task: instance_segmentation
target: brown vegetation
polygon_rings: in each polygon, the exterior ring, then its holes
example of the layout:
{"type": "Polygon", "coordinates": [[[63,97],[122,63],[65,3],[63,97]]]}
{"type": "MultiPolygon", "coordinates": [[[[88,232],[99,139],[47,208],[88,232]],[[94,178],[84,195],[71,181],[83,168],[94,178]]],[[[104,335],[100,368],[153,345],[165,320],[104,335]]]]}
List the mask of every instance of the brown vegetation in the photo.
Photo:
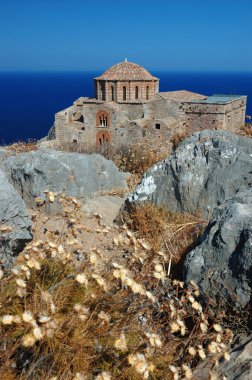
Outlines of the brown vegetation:
{"type": "Polygon", "coordinates": [[[180,142],[184,140],[188,137],[189,137],[189,133],[186,129],[185,131],[178,132],[174,133],[175,134],[171,137],[171,141],[173,145],[173,149],[174,149],[178,146],[180,142]]]}
{"type": "MultiPolygon", "coordinates": [[[[231,330],[221,327],[222,317],[209,314],[208,306],[202,307],[198,301],[199,291],[197,286],[193,281],[187,289],[181,281],[171,279],[169,275],[170,261],[169,252],[155,249],[152,227],[158,228],[159,233],[163,234],[163,226],[168,222],[173,243],[175,235],[179,241],[182,231],[187,231],[184,242],[179,249],[179,253],[186,249],[186,242],[191,245],[190,230],[190,223],[197,229],[197,221],[188,216],[184,217],[146,206],[134,220],[133,226],[136,231],[132,231],[125,225],[118,229],[114,227],[112,240],[106,249],[108,254],[95,246],[87,251],[85,244],[81,239],[81,230],[87,229],[80,211],[80,205],[76,199],[47,193],[48,202],[60,201],[64,209],[64,216],[68,229],[60,231],[44,231],[44,237],[27,245],[10,274],[3,277],[1,281],[0,300],[1,341],[0,358],[0,378],[4,380],[16,379],[71,380],[91,379],[104,380],[114,379],[123,380],[192,378],[192,370],[199,361],[209,358],[213,371],[216,361],[222,357],[228,360],[228,344],[232,338],[231,330]],[[149,228],[147,219],[152,214],[149,228]],[[79,261],[80,252],[84,258],[79,261]]],[[[99,215],[95,215],[100,236],[107,236],[110,229],[102,224],[99,215]]],[[[34,227],[36,235],[36,221],[34,227]]]]}
{"type": "Polygon", "coordinates": [[[129,226],[132,230],[137,231],[138,237],[146,239],[151,245],[153,249],[157,251],[162,250],[167,254],[172,264],[180,264],[184,258],[185,254],[196,244],[198,238],[203,231],[206,225],[206,221],[188,214],[182,214],[168,211],[165,206],[158,206],[148,203],[143,204],[133,206],[128,221],[129,226]]]}
{"type": "Polygon", "coordinates": [[[17,154],[19,153],[23,153],[31,151],[37,150],[37,142],[34,140],[30,140],[26,141],[20,141],[4,147],[5,148],[9,151],[17,154]]]}
{"type": "Polygon", "coordinates": [[[252,124],[250,123],[246,123],[245,125],[240,128],[239,134],[246,137],[250,137],[251,139],[252,135],[252,124]]]}

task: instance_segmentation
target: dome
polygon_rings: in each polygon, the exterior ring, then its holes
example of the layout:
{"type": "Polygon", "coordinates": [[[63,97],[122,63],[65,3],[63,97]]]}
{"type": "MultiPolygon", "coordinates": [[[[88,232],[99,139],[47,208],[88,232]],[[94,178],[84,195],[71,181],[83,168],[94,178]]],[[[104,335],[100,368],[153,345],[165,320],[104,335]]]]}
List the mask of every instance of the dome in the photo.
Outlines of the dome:
{"type": "Polygon", "coordinates": [[[99,77],[95,78],[96,80],[127,81],[133,80],[138,81],[148,81],[157,80],[159,79],[153,76],[145,69],[141,66],[137,64],[130,62],[125,61],[112,66],[101,75],[99,77]]]}

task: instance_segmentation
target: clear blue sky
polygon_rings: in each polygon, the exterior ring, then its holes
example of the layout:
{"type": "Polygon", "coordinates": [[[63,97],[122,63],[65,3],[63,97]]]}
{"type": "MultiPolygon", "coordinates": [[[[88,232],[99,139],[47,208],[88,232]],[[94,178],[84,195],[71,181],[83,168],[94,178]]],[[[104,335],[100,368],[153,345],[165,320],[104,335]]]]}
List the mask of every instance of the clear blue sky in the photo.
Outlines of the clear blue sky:
{"type": "Polygon", "coordinates": [[[252,0],[113,0],[0,0],[0,70],[50,71],[71,70],[77,71],[102,70],[127,58],[144,66],[150,70],[189,70],[212,71],[220,70],[231,71],[252,71],[252,0]]]}

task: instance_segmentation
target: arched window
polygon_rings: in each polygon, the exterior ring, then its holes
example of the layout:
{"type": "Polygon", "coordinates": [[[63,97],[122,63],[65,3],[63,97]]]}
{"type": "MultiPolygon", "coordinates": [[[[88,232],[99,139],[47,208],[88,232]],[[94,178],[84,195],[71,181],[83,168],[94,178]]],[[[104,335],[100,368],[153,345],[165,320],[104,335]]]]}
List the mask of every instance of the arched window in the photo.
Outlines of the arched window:
{"type": "Polygon", "coordinates": [[[149,86],[147,86],[146,89],[146,98],[148,101],[149,97],[149,86]]]}
{"type": "Polygon", "coordinates": [[[135,99],[138,99],[139,94],[139,90],[137,85],[135,88],[135,99]]]}
{"type": "Polygon", "coordinates": [[[126,98],[126,86],[123,86],[123,99],[125,102],[126,98]]]}
{"type": "Polygon", "coordinates": [[[111,100],[114,101],[114,88],[115,87],[111,86],[111,100]]]}
{"type": "Polygon", "coordinates": [[[100,86],[101,98],[104,102],[106,100],[105,97],[106,99],[105,92],[105,87],[104,83],[101,83],[100,86]]]}
{"type": "Polygon", "coordinates": [[[99,127],[110,127],[110,117],[109,113],[104,110],[100,110],[102,111],[98,111],[96,115],[96,126],[99,127]]]}
{"type": "Polygon", "coordinates": [[[101,146],[103,148],[107,148],[111,141],[111,137],[109,132],[107,131],[98,131],[96,135],[96,145],[101,146]]]}

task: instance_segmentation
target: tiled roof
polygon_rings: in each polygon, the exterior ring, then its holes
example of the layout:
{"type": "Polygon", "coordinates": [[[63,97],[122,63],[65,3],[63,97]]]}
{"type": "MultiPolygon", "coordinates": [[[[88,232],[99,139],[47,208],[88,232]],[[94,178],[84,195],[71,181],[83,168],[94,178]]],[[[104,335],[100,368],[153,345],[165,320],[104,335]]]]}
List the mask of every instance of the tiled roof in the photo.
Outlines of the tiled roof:
{"type": "Polygon", "coordinates": [[[153,76],[145,69],[141,66],[137,64],[130,62],[125,61],[112,66],[101,75],[94,79],[103,80],[117,80],[121,81],[128,80],[157,80],[159,79],[153,76]]]}
{"type": "Polygon", "coordinates": [[[199,100],[203,100],[207,98],[207,96],[196,93],[190,91],[184,90],[180,90],[178,91],[160,92],[160,96],[166,99],[168,99],[176,101],[182,101],[180,102],[186,101],[199,100]]]}

